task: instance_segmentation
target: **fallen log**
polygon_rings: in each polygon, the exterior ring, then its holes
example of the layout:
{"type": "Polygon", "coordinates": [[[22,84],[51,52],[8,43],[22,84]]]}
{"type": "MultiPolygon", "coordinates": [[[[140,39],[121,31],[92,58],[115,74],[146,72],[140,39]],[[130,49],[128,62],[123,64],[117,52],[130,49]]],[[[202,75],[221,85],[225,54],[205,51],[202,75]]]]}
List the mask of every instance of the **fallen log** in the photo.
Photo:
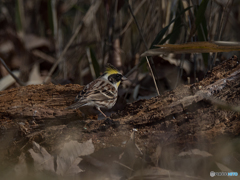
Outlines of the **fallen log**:
{"type": "Polygon", "coordinates": [[[238,105],[240,102],[240,66],[237,58],[232,58],[218,65],[201,81],[192,85],[182,85],[172,91],[165,92],[163,95],[146,100],[141,100],[127,105],[124,110],[111,115],[111,119],[95,120],[87,118],[87,121],[79,110],[65,110],[65,108],[72,103],[76,95],[82,88],[82,86],[76,85],[55,85],[51,84],[43,85],[32,85],[24,87],[20,87],[0,92],[0,119],[2,152],[2,158],[7,154],[19,152],[30,148],[32,139],[33,140],[48,148],[49,151],[56,151],[60,148],[62,143],[69,140],[76,140],[83,142],[91,138],[95,146],[96,150],[107,147],[116,146],[123,146],[128,139],[133,128],[137,129],[136,136],[136,142],[141,149],[146,150],[149,154],[153,153],[158,145],[162,147],[177,147],[176,151],[185,146],[197,147],[201,144],[205,144],[204,147],[215,143],[221,137],[234,137],[240,134],[240,128],[239,113],[218,108],[212,99],[217,99],[233,105],[238,105]]]}

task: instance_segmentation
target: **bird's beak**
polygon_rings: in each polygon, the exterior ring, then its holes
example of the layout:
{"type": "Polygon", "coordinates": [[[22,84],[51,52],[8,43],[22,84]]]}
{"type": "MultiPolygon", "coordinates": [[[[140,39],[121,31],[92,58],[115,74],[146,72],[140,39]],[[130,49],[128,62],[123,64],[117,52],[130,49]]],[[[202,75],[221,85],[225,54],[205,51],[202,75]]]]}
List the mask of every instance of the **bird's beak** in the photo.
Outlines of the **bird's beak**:
{"type": "Polygon", "coordinates": [[[124,81],[128,79],[124,76],[122,76],[121,80],[124,81]]]}

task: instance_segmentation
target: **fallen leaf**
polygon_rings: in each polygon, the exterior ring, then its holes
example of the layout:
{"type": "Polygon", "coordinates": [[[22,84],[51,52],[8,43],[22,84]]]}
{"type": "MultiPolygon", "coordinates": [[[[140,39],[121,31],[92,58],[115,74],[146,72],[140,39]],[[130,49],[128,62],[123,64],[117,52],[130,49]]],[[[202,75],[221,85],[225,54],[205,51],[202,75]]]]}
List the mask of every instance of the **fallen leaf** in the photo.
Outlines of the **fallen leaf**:
{"type": "Polygon", "coordinates": [[[56,173],[59,175],[73,175],[82,172],[82,171],[78,166],[82,159],[78,156],[85,156],[93,153],[94,151],[94,147],[92,143],[92,140],[91,139],[83,143],[79,143],[76,141],[71,141],[67,143],[65,143],[60,153],[57,157],[57,169],[56,173]]]}
{"type": "Polygon", "coordinates": [[[78,165],[81,161],[82,159],[78,156],[85,156],[90,154],[94,152],[94,147],[91,139],[87,141],[82,143],[78,143],[77,141],[70,141],[64,144],[59,154],[56,158],[56,170],[55,172],[54,165],[54,157],[47,152],[45,148],[41,147],[40,145],[35,142],[33,142],[33,148],[29,150],[30,153],[34,161],[34,167],[36,171],[42,171],[44,170],[52,172],[58,175],[65,176],[74,175],[78,173],[83,172],[84,171],[80,169],[78,165]]]}
{"type": "Polygon", "coordinates": [[[204,157],[209,157],[213,156],[209,153],[205,151],[202,151],[198,149],[193,149],[186,152],[183,152],[179,153],[178,157],[179,155],[180,157],[183,156],[187,156],[198,155],[204,157]]]}
{"type": "Polygon", "coordinates": [[[54,167],[54,157],[47,152],[45,148],[41,147],[40,145],[33,141],[33,148],[29,150],[30,153],[34,161],[34,166],[35,170],[40,171],[44,170],[48,171],[55,172],[54,167]]]}

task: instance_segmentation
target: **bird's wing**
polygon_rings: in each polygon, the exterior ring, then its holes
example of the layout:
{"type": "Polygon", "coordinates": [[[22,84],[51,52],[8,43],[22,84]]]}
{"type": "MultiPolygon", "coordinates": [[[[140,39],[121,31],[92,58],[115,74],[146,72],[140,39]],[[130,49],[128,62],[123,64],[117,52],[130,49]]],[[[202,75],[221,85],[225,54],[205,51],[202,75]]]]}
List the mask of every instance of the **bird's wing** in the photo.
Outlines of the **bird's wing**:
{"type": "Polygon", "coordinates": [[[89,85],[89,87],[87,87],[84,94],[82,94],[83,96],[78,100],[94,101],[98,101],[109,100],[113,99],[117,97],[117,91],[114,86],[112,86],[109,82],[105,80],[100,79],[98,80],[92,84],[91,82],[89,85]]]}
{"type": "Polygon", "coordinates": [[[111,92],[106,90],[93,90],[95,91],[91,91],[86,97],[85,95],[86,101],[100,101],[111,100],[116,98],[116,94],[115,96],[114,93],[111,92]]]}
{"type": "Polygon", "coordinates": [[[98,78],[99,79],[97,79],[84,87],[84,88],[77,96],[75,100],[75,102],[85,103],[91,101],[98,101],[111,100],[117,98],[117,91],[115,87],[113,86],[106,80],[98,78]]]}

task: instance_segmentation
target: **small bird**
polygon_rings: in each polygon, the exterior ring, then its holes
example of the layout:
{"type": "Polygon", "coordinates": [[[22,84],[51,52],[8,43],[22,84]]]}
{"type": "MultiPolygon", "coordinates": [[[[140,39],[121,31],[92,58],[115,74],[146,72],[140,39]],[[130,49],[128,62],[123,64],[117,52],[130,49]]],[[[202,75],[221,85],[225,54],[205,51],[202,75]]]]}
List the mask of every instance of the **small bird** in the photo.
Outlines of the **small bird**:
{"type": "Polygon", "coordinates": [[[79,108],[83,106],[91,106],[95,107],[99,111],[107,118],[107,116],[102,112],[100,108],[105,108],[109,109],[112,108],[115,104],[117,100],[118,90],[119,84],[120,86],[121,81],[127,80],[127,78],[122,75],[115,67],[110,64],[107,64],[105,72],[99,77],[85,86],[83,90],[77,95],[75,99],[75,103],[65,109],[74,109],[79,108]]]}

